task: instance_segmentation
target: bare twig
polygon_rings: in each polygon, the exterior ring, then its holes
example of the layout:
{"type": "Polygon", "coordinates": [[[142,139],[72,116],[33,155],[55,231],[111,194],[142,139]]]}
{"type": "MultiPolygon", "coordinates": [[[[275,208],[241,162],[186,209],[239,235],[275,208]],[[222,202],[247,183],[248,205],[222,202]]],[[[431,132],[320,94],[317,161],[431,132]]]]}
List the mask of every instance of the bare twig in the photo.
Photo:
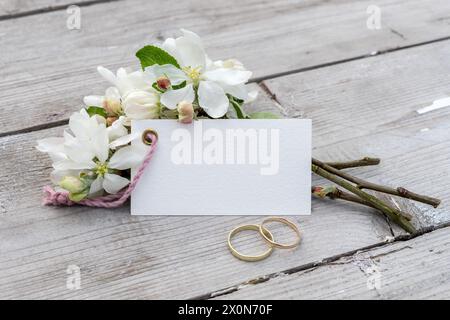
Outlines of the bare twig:
{"type": "Polygon", "coordinates": [[[410,199],[424,203],[429,204],[436,207],[440,204],[440,200],[435,198],[423,195],[418,194],[410,191],[402,187],[394,188],[384,186],[369,182],[351,175],[346,172],[341,171],[329,165],[318,160],[313,158],[312,160],[313,164],[331,173],[349,181],[355,183],[358,189],[367,189],[377,191],[384,193],[395,195],[401,197],[410,199]]]}
{"type": "Polygon", "coordinates": [[[364,157],[364,158],[357,160],[348,161],[342,162],[326,162],[326,164],[335,168],[336,169],[341,169],[358,167],[367,166],[377,165],[380,163],[380,159],[376,158],[364,157]]]}
{"type": "MultiPolygon", "coordinates": [[[[364,191],[338,176],[332,173],[313,163],[312,166],[312,171],[328,180],[333,182],[337,184],[345,189],[358,196],[363,200],[368,202],[372,205],[377,209],[381,211],[388,216],[391,220],[395,222],[405,230],[408,232],[413,234],[417,232],[413,225],[397,210],[391,207],[385,203],[374,196],[365,192],[364,191]]],[[[331,167],[334,170],[340,171],[331,167]]],[[[324,164],[320,162],[322,165],[324,164]]]]}
{"type": "MultiPolygon", "coordinates": [[[[313,194],[321,198],[327,197],[331,199],[340,199],[351,202],[356,203],[377,209],[371,203],[364,200],[350,193],[344,191],[334,186],[314,186],[311,188],[313,194]]],[[[412,215],[408,213],[397,210],[403,217],[409,221],[412,219],[412,215]]]]}

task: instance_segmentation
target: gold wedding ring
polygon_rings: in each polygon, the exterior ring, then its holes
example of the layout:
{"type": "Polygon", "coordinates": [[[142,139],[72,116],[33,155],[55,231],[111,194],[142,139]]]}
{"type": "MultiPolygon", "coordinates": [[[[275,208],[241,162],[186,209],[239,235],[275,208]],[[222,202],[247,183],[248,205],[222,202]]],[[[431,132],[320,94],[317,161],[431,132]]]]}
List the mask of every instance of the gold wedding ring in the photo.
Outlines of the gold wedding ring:
{"type": "Polygon", "coordinates": [[[244,261],[259,261],[269,257],[273,250],[273,247],[271,246],[263,253],[259,255],[245,255],[238,252],[233,246],[231,242],[232,238],[241,231],[250,230],[255,231],[259,231],[262,235],[263,233],[265,238],[273,240],[273,235],[267,230],[263,227],[256,225],[248,224],[250,225],[245,225],[239,226],[234,229],[229,233],[228,240],[228,246],[232,254],[237,258],[244,261]]]}
{"type": "Polygon", "coordinates": [[[301,235],[299,230],[295,224],[288,220],[280,217],[270,217],[265,219],[264,219],[262,223],[259,225],[259,229],[260,233],[266,242],[272,247],[274,247],[282,249],[288,249],[296,247],[300,242],[301,238],[301,235]],[[296,234],[297,238],[294,243],[290,244],[283,244],[278,242],[274,242],[273,237],[267,237],[265,231],[269,231],[263,225],[269,222],[279,222],[286,225],[292,229],[296,234]]]}

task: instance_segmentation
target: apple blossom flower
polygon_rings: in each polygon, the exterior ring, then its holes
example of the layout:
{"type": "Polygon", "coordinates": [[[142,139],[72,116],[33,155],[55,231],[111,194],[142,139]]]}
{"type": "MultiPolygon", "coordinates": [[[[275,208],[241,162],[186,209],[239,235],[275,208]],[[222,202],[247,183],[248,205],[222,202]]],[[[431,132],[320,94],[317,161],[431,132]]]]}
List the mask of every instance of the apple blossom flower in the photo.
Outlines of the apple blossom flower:
{"type": "Polygon", "coordinates": [[[98,121],[95,116],[90,117],[84,108],[80,113],[75,113],[70,117],[69,124],[70,132],[64,131],[64,138],[49,138],[38,141],[38,150],[48,153],[52,157],[55,176],[59,176],[63,173],[71,173],[59,180],[59,185],[71,192],[81,188],[81,184],[76,183],[75,179],[66,176],[79,177],[87,175],[91,178],[88,195],[93,196],[103,193],[103,189],[110,194],[115,194],[131,182],[118,173],[136,166],[142,161],[142,153],[137,152],[132,146],[126,144],[133,138],[123,126],[123,116],[107,129],[105,123],[98,121]],[[111,145],[118,149],[114,150],[111,145]]]}
{"type": "Polygon", "coordinates": [[[84,97],[84,102],[86,106],[98,106],[104,108],[108,117],[117,117],[125,114],[127,121],[128,126],[131,119],[150,119],[157,118],[159,114],[159,97],[156,91],[152,88],[150,84],[144,80],[143,71],[137,71],[129,73],[123,68],[118,69],[116,75],[100,65],[97,69],[102,76],[114,86],[106,89],[104,96],[97,96],[93,95],[84,97]]]}
{"type": "Polygon", "coordinates": [[[159,103],[159,95],[155,92],[139,90],[129,92],[124,98],[123,101],[123,107],[124,113],[129,120],[134,119],[155,119],[159,117],[160,108],[159,103]]]}
{"type": "Polygon", "coordinates": [[[208,115],[214,118],[219,118],[225,115],[229,107],[229,100],[226,94],[230,94],[245,101],[248,97],[245,85],[253,73],[244,69],[242,64],[234,60],[234,63],[213,63],[206,54],[200,37],[196,34],[190,31],[182,29],[183,36],[175,39],[169,38],[162,44],[162,48],[174,57],[180,65],[181,69],[171,64],[160,65],[156,64],[150,66],[145,69],[144,73],[146,77],[152,84],[162,77],[165,77],[169,79],[171,86],[161,94],[161,103],[169,109],[176,109],[179,102],[184,101],[192,103],[196,98],[196,92],[198,97],[198,105],[205,110],[208,115]]]}

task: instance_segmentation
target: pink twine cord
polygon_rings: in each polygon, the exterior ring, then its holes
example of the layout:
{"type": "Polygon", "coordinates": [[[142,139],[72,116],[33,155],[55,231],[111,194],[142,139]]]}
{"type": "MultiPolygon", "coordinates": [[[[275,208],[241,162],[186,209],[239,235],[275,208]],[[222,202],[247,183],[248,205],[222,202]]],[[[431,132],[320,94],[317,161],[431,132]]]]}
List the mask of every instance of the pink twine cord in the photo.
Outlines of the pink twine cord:
{"type": "Polygon", "coordinates": [[[46,186],[43,188],[44,192],[43,205],[66,206],[80,205],[92,207],[114,208],[123,205],[128,199],[135,188],[145,169],[151,160],[157,145],[157,136],[152,135],[152,144],[149,149],[131,182],[126,189],[123,189],[117,193],[91,199],[86,199],[76,202],[69,200],[69,192],[60,192],[56,191],[50,186],[46,186]]]}

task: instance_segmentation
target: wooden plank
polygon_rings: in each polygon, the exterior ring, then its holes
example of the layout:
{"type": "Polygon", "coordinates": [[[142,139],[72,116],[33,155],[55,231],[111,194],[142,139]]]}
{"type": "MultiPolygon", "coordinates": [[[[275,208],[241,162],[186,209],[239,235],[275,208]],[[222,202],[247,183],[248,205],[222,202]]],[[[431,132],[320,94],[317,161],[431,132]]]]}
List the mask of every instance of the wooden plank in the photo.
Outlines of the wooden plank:
{"type": "Polygon", "coordinates": [[[404,2],[393,0],[376,1],[382,11],[380,30],[371,30],[366,27],[367,9],[374,2],[345,0],[333,1],[310,0],[298,2],[279,0],[267,2],[235,0],[225,3],[221,0],[180,2],[175,6],[169,2],[158,2],[156,11],[154,2],[146,0],[129,0],[125,6],[121,1],[82,7],[81,30],[70,30],[66,28],[67,12],[57,11],[0,22],[2,54],[0,59],[0,91],[2,95],[3,106],[0,111],[0,135],[33,128],[41,128],[66,119],[70,113],[79,108],[84,95],[102,93],[106,85],[95,72],[95,66],[100,65],[115,68],[119,66],[139,67],[133,53],[142,45],[175,35],[178,28],[183,27],[198,32],[204,39],[211,57],[215,59],[231,57],[240,58],[254,73],[254,79],[351,58],[449,36],[450,32],[446,18],[450,3],[445,0],[415,0],[404,2]]]}
{"type": "Polygon", "coordinates": [[[39,13],[54,10],[60,9],[64,9],[71,5],[82,5],[88,3],[97,2],[101,2],[103,1],[89,0],[77,0],[76,2],[69,0],[9,0],[0,2],[0,19],[12,18],[29,14],[39,13]]]}
{"type": "MultiPolygon", "coordinates": [[[[239,261],[230,254],[226,245],[226,234],[235,226],[246,223],[257,223],[262,217],[223,216],[207,217],[139,217],[130,215],[128,206],[111,210],[76,207],[68,208],[40,207],[41,187],[48,182],[49,160],[34,149],[36,139],[60,134],[63,127],[0,138],[0,158],[3,168],[0,178],[0,231],[0,298],[61,298],[187,298],[204,295],[265,274],[310,263],[331,256],[384,241],[391,233],[385,219],[371,210],[355,206],[337,205],[328,201],[313,201],[313,216],[291,218],[301,225],[304,234],[303,245],[295,251],[277,251],[268,259],[256,264],[239,261]],[[81,289],[72,291],[66,288],[66,270],[70,264],[81,268],[81,289]]],[[[252,253],[252,248],[263,249],[261,240],[251,234],[247,237],[238,238],[237,246],[242,250],[252,253]]],[[[265,106],[267,110],[273,105],[262,97],[258,107],[265,106]]],[[[275,230],[276,234],[280,235],[280,230],[275,230]]]]}
{"type": "Polygon", "coordinates": [[[450,80],[450,65],[445,62],[450,52],[450,41],[445,41],[376,57],[328,67],[265,81],[264,85],[274,94],[284,109],[286,115],[292,117],[304,117],[313,119],[313,143],[315,156],[319,158],[319,151],[324,160],[343,160],[361,157],[365,155],[378,156],[382,158],[381,168],[373,167],[365,169],[354,169],[354,173],[365,172],[375,182],[409,188],[420,193],[433,195],[444,200],[438,211],[427,206],[394,197],[388,197],[406,211],[411,211],[416,215],[418,226],[437,224],[450,220],[448,200],[448,182],[445,175],[449,173],[450,166],[446,158],[450,151],[448,143],[450,136],[450,107],[422,114],[417,113],[418,109],[432,104],[434,100],[447,96],[449,92],[447,84],[450,80]]]}
{"type": "Polygon", "coordinates": [[[419,299],[450,299],[450,249],[450,228],[444,228],[405,242],[401,241],[371,250],[365,251],[331,262],[319,267],[288,275],[283,273],[274,276],[264,283],[243,285],[235,292],[217,297],[219,299],[419,299]]]}

